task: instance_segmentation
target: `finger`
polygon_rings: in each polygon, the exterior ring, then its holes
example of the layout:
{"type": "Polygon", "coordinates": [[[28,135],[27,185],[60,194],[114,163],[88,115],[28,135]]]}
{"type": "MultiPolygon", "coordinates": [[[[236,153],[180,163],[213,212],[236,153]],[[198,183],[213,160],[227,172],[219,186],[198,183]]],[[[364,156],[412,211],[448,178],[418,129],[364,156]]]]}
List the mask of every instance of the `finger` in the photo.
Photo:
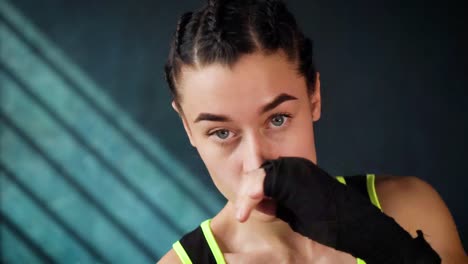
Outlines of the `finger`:
{"type": "Polygon", "coordinates": [[[266,174],[263,168],[261,168],[251,172],[248,176],[250,179],[252,183],[248,187],[248,196],[253,199],[260,199],[265,197],[264,194],[264,189],[263,184],[265,177],[266,174]]]}
{"type": "Polygon", "coordinates": [[[258,169],[245,174],[243,178],[243,185],[239,194],[238,199],[236,216],[240,222],[245,222],[249,217],[251,212],[261,201],[264,197],[263,188],[263,182],[265,175],[265,171],[262,169],[258,169]]]}
{"type": "Polygon", "coordinates": [[[238,210],[237,213],[237,218],[240,222],[244,222],[248,219],[250,215],[252,210],[261,202],[262,198],[258,198],[254,199],[247,196],[246,196],[241,199],[241,202],[238,210]]]}

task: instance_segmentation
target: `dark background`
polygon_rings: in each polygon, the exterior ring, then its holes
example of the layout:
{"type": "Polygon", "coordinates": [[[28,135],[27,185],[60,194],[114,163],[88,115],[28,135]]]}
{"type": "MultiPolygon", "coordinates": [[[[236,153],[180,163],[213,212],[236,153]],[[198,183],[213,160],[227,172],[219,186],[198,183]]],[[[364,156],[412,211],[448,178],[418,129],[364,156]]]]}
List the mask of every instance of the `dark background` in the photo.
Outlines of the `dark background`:
{"type": "MultiPolygon", "coordinates": [[[[354,1],[286,1],[306,34],[314,40],[315,61],[321,74],[323,107],[321,120],[315,124],[318,161],[323,168],[336,175],[366,173],[418,176],[433,185],[451,210],[465,247],[468,248],[467,176],[468,144],[464,138],[468,131],[467,62],[466,18],[460,2],[398,1],[382,1],[360,0],[354,1]]],[[[80,92],[78,85],[67,79],[67,70],[50,59],[41,45],[26,38],[27,27],[11,23],[11,6],[48,39],[51,46],[96,84],[98,93],[109,99],[115,107],[104,114],[95,106],[93,111],[102,114],[109,129],[96,131],[91,129],[100,119],[80,132],[85,142],[110,138],[114,130],[130,139],[143,133],[169,152],[166,156],[184,166],[190,175],[207,187],[206,191],[188,197],[183,191],[173,192],[183,204],[164,213],[180,216],[177,221],[182,227],[170,234],[163,234],[169,227],[157,223],[158,213],[148,217],[131,213],[131,219],[103,215],[111,228],[98,232],[99,227],[93,220],[86,225],[74,225],[73,218],[63,220],[72,227],[59,227],[65,231],[64,242],[51,245],[46,232],[38,233],[30,230],[46,230],[51,227],[33,220],[36,216],[19,202],[11,208],[3,202],[2,209],[2,252],[2,261],[18,264],[30,259],[66,262],[77,260],[114,261],[107,251],[117,250],[130,259],[142,255],[151,261],[160,258],[177,238],[214,214],[222,202],[196,152],[190,145],[178,117],[170,106],[170,98],[162,71],[178,16],[201,5],[199,1],[33,1],[17,0],[0,2],[4,11],[0,16],[0,30],[13,31],[32,53],[56,74],[65,84],[80,92]],[[112,232],[122,233],[132,243],[137,245],[134,251],[121,247],[112,247],[112,232]],[[190,207],[190,200],[208,193],[198,213],[188,213],[184,209],[190,207]],[[113,122],[124,116],[140,130],[129,129],[122,132],[113,122]],[[81,240],[78,245],[87,257],[70,249],[62,250],[61,246],[81,240]],[[137,232],[147,229],[147,238],[137,232]],[[13,251],[13,245],[22,247],[13,251]]],[[[3,118],[0,129],[22,135],[12,126],[22,116],[24,123],[29,125],[28,117],[35,108],[48,109],[37,103],[22,103],[12,95],[14,86],[21,86],[21,79],[45,78],[31,69],[15,72],[12,62],[34,65],[26,55],[12,57],[10,48],[2,48],[0,64],[3,118]]],[[[30,179],[22,171],[21,161],[31,164],[37,158],[45,160],[53,168],[55,163],[37,154],[24,156],[10,140],[8,132],[0,134],[2,145],[2,201],[9,200],[9,184],[21,189],[14,179],[22,176],[26,185],[30,179]]],[[[95,98],[49,92],[47,86],[36,92],[52,102],[61,102],[55,111],[60,115],[74,114],[71,124],[82,123],[93,118],[64,103],[82,99],[92,106],[95,98]]],[[[147,191],[148,205],[171,201],[158,186],[166,184],[161,178],[154,178],[151,172],[124,164],[135,175],[121,172],[136,183],[142,173],[147,173],[147,191]]],[[[122,157],[103,169],[118,175],[128,156],[124,148],[109,143],[107,150],[122,157]]],[[[44,137],[53,137],[54,129],[42,130],[32,127],[23,127],[39,145],[44,137]]],[[[57,144],[55,150],[49,150],[50,157],[62,152],[73,153],[75,148],[57,144]]],[[[79,172],[82,164],[58,162],[60,166],[79,172]]],[[[51,178],[46,186],[46,193],[54,192],[59,188],[51,178]]],[[[90,148],[85,148],[92,158],[105,164],[90,148]]],[[[133,148],[155,148],[150,144],[135,144],[133,148]]],[[[2,34],[1,45],[7,47],[8,35],[2,34]]],[[[19,142],[25,142],[33,149],[33,145],[21,136],[19,142]]],[[[22,195],[28,198],[35,195],[23,190],[22,195]]],[[[165,162],[147,158],[149,164],[165,162]]],[[[37,177],[45,177],[47,173],[45,168],[37,177]]],[[[25,89],[34,89],[36,80],[25,89]]],[[[72,128],[66,132],[72,135],[77,128],[72,128]]],[[[72,137],[81,147],[86,144],[72,137]]],[[[88,204],[92,199],[85,203],[77,202],[73,206],[88,204]]],[[[82,212],[81,217],[95,219],[82,212]]],[[[121,186],[134,185],[122,181],[121,186]]],[[[63,177],[59,168],[55,173],[63,177]]],[[[166,171],[165,178],[173,177],[166,171]]],[[[61,211],[57,209],[56,214],[61,217],[61,211]]],[[[103,208],[94,205],[98,212],[103,208]]],[[[57,195],[50,203],[61,197],[57,195]]],[[[61,221],[52,221],[55,226],[61,221]]]]}

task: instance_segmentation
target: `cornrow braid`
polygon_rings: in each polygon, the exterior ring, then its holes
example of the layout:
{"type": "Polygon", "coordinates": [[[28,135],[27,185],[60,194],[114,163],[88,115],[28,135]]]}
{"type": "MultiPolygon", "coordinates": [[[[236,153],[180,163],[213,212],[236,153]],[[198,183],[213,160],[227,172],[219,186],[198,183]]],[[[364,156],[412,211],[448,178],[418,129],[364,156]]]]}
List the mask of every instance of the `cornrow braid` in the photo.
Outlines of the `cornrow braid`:
{"type": "MultiPolygon", "coordinates": [[[[201,25],[200,30],[197,41],[198,43],[210,41],[209,46],[214,46],[213,49],[215,50],[219,49],[218,45],[222,45],[222,28],[219,27],[220,22],[221,23],[219,15],[218,17],[219,9],[219,2],[214,0],[209,0],[203,17],[203,21],[201,25]]],[[[201,47],[196,47],[198,51],[201,47]]]]}
{"type": "Polygon", "coordinates": [[[176,82],[181,68],[181,64],[191,65],[194,64],[195,59],[192,41],[196,34],[200,18],[200,12],[186,12],[179,18],[170,51],[168,60],[165,65],[164,69],[166,82],[167,82],[173,99],[177,104],[179,100],[179,96],[176,89],[176,82]]]}
{"type": "Polygon", "coordinates": [[[214,32],[218,30],[218,24],[220,20],[219,12],[220,10],[219,6],[221,5],[221,1],[212,0],[208,0],[206,17],[208,24],[208,30],[214,32]]]}
{"type": "Polygon", "coordinates": [[[187,66],[202,66],[218,63],[229,66],[234,65],[241,56],[259,51],[267,54],[282,50],[287,54],[289,60],[297,64],[298,73],[305,77],[309,93],[313,91],[315,80],[315,69],[313,62],[312,41],[304,35],[298,26],[294,17],[288,10],[283,2],[279,0],[208,0],[207,4],[197,11],[185,13],[180,17],[165,69],[166,80],[174,100],[179,105],[182,99],[179,94],[177,84],[182,67],[187,66]]]}
{"type": "Polygon", "coordinates": [[[265,43],[267,50],[269,46],[274,47],[278,45],[277,17],[277,14],[276,14],[278,2],[276,1],[264,1],[264,3],[258,7],[259,13],[263,13],[268,19],[261,20],[257,23],[258,27],[258,31],[262,31],[266,33],[260,36],[265,43]]]}
{"type": "Polygon", "coordinates": [[[297,41],[302,38],[302,33],[297,30],[297,25],[295,20],[291,13],[288,12],[284,3],[280,1],[270,0],[265,0],[258,8],[258,12],[264,14],[267,19],[261,19],[255,24],[257,27],[257,32],[265,32],[257,36],[264,45],[264,49],[274,51],[279,47],[293,47],[288,49],[284,49],[290,60],[294,60],[296,57],[298,52],[297,41]]]}
{"type": "Polygon", "coordinates": [[[176,47],[176,51],[179,56],[180,56],[181,52],[180,51],[180,47],[179,43],[181,42],[181,38],[182,36],[183,38],[186,27],[186,26],[192,17],[193,12],[185,12],[180,18],[178,23],[177,28],[174,39],[174,46],[176,47]]]}

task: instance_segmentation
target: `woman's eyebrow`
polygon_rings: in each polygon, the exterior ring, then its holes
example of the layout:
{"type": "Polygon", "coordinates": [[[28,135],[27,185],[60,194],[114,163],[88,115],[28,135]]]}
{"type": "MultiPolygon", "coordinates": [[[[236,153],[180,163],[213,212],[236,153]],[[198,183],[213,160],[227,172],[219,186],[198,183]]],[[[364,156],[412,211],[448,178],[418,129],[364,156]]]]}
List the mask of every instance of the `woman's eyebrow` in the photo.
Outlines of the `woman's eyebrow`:
{"type": "Polygon", "coordinates": [[[193,123],[196,123],[202,121],[206,121],[225,122],[230,122],[231,120],[232,119],[224,115],[219,115],[207,113],[200,113],[193,123]]]}
{"type": "Polygon", "coordinates": [[[273,100],[272,101],[261,108],[260,114],[262,114],[271,110],[275,108],[282,103],[286,101],[293,100],[297,100],[297,98],[291,95],[284,93],[283,93],[279,95],[273,100]]]}
{"type": "MultiPolygon", "coordinates": [[[[263,106],[260,110],[260,114],[262,114],[271,110],[275,108],[284,102],[291,100],[297,100],[297,98],[291,95],[284,93],[282,93],[274,98],[272,101],[263,106]]],[[[195,123],[202,121],[227,122],[229,122],[233,120],[227,116],[208,113],[200,113],[197,117],[194,122],[195,123]]]]}

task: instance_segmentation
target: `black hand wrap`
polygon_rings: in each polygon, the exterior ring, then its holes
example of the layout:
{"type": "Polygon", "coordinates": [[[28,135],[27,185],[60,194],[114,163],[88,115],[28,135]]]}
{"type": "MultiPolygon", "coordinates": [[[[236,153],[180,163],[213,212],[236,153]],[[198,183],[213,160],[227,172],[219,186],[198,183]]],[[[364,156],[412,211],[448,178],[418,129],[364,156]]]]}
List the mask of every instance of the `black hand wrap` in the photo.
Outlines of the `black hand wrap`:
{"type": "Polygon", "coordinates": [[[418,237],[414,239],[390,217],[384,214],[367,199],[354,189],[342,184],[307,159],[291,157],[287,157],[274,160],[266,161],[262,166],[266,172],[264,187],[265,195],[276,200],[278,204],[277,217],[288,223],[293,230],[320,243],[351,254],[364,260],[369,264],[380,263],[428,263],[426,264],[441,263],[441,259],[424,239],[422,232],[418,231],[418,237]]]}

